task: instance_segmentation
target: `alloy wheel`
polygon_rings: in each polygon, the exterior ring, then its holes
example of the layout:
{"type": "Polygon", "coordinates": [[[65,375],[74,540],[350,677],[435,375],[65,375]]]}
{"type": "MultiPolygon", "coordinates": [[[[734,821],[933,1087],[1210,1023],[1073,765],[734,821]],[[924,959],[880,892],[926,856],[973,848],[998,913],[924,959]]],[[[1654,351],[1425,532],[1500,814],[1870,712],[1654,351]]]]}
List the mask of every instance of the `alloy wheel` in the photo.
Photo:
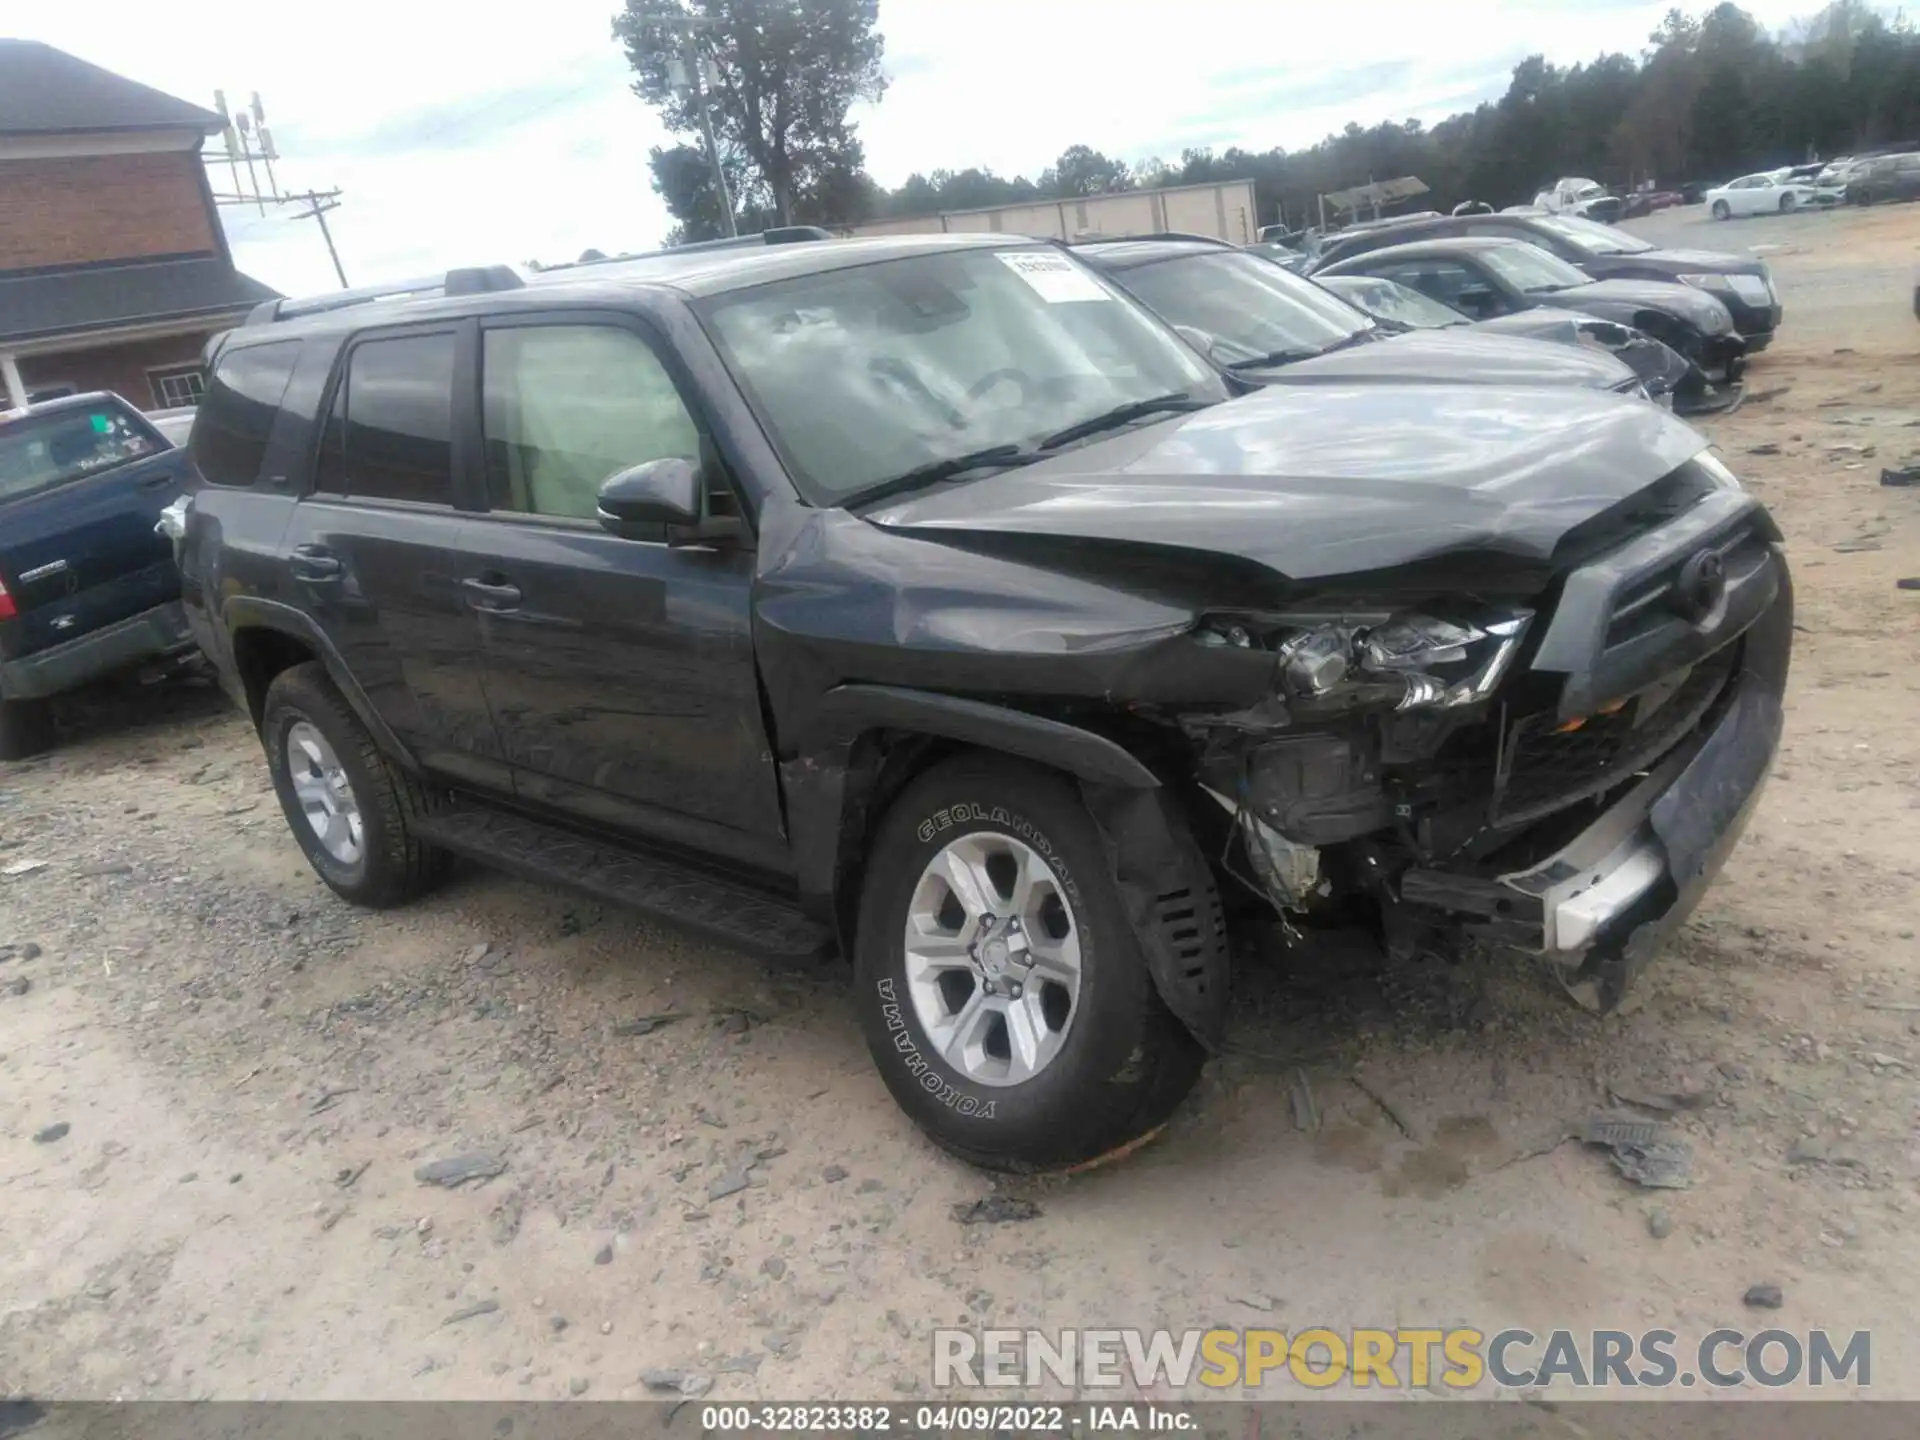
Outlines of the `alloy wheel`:
{"type": "Polygon", "coordinates": [[[909,903],[904,939],[907,983],[915,1012],[932,1045],[953,1069],[984,1086],[1021,1084],[1042,1072],[1058,1055],[1076,1016],[1083,975],[1080,932],[1060,879],[1045,859],[1022,841],[1000,833],[979,832],[950,841],[926,864],[909,903]]]}
{"type": "Polygon", "coordinates": [[[350,783],[332,746],[318,728],[303,719],[289,728],[286,739],[286,752],[291,784],[304,816],[323,849],[335,860],[348,866],[357,863],[365,851],[364,822],[350,783]]]}

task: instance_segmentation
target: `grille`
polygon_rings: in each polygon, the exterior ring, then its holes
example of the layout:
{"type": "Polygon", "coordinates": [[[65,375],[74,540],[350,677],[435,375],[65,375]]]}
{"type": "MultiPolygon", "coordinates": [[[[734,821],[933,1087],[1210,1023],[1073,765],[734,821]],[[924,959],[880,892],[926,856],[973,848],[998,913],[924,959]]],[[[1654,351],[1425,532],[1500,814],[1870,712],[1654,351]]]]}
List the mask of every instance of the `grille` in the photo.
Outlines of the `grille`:
{"type": "MultiPolygon", "coordinates": [[[[1610,649],[1673,621],[1665,602],[1672,592],[1681,571],[1692,554],[1679,555],[1656,572],[1641,579],[1620,594],[1607,624],[1606,643],[1610,649]]],[[[1717,538],[1709,547],[1716,553],[1730,582],[1741,578],[1766,560],[1767,542],[1749,520],[1717,538]]]]}
{"type": "Polygon", "coordinates": [[[1670,679],[1637,694],[1612,714],[1596,714],[1578,729],[1562,732],[1552,712],[1523,716],[1510,724],[1502,750],[1493,819],[1501,827],[1522,824],[1614,787],[1661,757],[1694,732],[1729,687],[1736,669],[1738,645],[1731,645],[1697,663],[1676,680],[1670,679]]]}

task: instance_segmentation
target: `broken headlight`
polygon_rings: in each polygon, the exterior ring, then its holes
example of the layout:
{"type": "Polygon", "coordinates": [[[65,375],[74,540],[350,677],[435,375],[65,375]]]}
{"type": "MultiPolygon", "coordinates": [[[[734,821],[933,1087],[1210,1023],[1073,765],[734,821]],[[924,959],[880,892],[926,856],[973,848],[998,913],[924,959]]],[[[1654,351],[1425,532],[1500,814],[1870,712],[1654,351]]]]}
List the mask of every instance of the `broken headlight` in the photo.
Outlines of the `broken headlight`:
{"type": "MultiPolygon", "coordinates": [[[[1398,710],[1448,709],[1471,704],[1489,697],[1512,666],[1533,612],[1516,608],[1474,618],[1449,619],[1414,611],[1361,617],[1278,617],[1270,646],[1278,659],[1281,688],[1291,707],[1304,713],[1340,711],[1370,706],[1398,710]]],[[[1246,626],[1237,624],[1209,630],[1215,644],[1253,644],[1246,626]]]]}

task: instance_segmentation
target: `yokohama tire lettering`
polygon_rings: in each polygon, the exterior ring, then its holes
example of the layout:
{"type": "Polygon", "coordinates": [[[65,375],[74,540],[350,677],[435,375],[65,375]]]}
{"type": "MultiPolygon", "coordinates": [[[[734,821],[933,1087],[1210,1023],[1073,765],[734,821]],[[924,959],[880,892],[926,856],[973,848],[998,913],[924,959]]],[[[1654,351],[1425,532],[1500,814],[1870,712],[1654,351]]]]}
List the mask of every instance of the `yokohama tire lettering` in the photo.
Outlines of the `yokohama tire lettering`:
{"type": "Polygon", "coordinates": [[[938,1101],[962,1116],[991,1119],[995,1117],[995,1101],[979,1099],[962,1091],[944,1078],[913,1042],[891,979],[882,979],[877,984],[883,1016],[894,1048],[902,1057],[907,1069],[921,1088],[938,1101]]]}

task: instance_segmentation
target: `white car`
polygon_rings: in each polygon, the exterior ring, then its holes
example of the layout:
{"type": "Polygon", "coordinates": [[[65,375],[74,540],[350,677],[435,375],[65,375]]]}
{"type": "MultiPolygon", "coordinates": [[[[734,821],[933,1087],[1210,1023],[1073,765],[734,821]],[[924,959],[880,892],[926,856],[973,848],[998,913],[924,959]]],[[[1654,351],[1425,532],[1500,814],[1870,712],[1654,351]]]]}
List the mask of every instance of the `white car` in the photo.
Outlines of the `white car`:
{"type": "Polygon", "coordinates": [[[1572,215],[1609,224],[1622,217],[1623,202],[1598,183],[1585,177],[1568,177],[1558,180],[1552,188],[1538,192],[1533,205],[1551,213],[1572,215]]]}
{"type": "Polygon", "coordinates": [[[1705,197],[1711,216],[1717,220],[1767,213],[1789,212],[1801,206],[1813,203],[1817,193],[1813,185],[1779,178],[1774,173],[1758,173],[1741,177],[1723,186],[1708,190],[1705,197]]]}

